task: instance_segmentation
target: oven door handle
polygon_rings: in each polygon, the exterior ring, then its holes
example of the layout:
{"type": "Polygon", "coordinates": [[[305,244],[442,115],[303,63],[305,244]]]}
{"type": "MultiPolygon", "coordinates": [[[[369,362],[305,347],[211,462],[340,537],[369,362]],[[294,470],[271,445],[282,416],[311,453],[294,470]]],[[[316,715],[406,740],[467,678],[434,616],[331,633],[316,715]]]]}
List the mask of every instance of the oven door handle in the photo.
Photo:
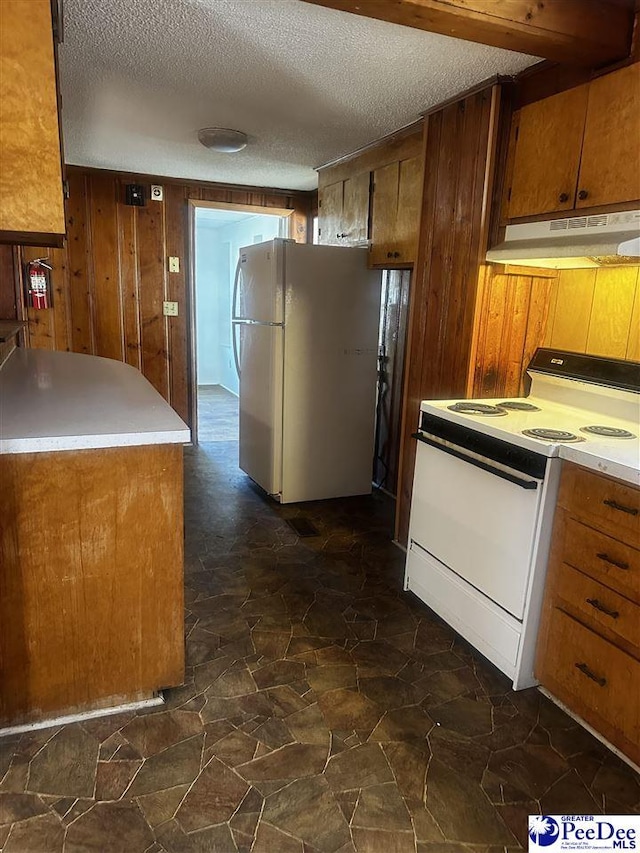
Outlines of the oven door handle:
{"type": "Polygon", "coordinates": [[[444,452],[485,471],[508,481],[524,489],[530,490],[534,490],[538,488],[538,482],[534,480],[520,478],[516,475],[502,469],[493,466],[481,460],[468,455],[462,451],[428,438],[421,433],[413,433],[412,437],[426,444],[444,452]]]}

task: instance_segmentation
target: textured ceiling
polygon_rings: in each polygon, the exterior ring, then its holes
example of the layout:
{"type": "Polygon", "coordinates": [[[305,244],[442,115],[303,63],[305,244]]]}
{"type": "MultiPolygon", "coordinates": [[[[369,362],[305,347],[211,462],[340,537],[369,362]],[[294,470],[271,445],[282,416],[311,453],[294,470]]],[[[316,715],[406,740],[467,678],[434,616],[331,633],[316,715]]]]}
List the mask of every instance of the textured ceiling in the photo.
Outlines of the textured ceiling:
{"type": "Polygon", "coordinates": [[[161,175],[295,189],[311,189],[317,185],[315,167],[366,144],[416,119],[423,110],[497,73],[512,74],[536,61],[526,56],[289,0],[64,0],[64,43],[60,50],[65,148],[67,163],[161,175]],[[243,152],[228,155],[208,151],[197,142],[196,129],[205,126],[235,127],[249,134],[251,142],[243,152]]]}

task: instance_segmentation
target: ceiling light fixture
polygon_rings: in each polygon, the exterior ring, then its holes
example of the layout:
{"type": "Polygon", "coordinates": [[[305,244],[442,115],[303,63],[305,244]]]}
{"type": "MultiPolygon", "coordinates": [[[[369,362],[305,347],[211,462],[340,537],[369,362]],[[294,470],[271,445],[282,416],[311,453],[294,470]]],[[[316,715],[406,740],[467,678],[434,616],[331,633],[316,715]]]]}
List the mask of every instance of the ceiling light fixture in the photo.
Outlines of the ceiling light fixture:
{"type": "Polygon", "coordinates": [[[247,134],[237,130],[225,128],[211,127],[203,128],[198,131],[198,138],[201,144],[208,148],[221,153],[233,153],[241,151],[247,146],[248,140],[247,134]]]}

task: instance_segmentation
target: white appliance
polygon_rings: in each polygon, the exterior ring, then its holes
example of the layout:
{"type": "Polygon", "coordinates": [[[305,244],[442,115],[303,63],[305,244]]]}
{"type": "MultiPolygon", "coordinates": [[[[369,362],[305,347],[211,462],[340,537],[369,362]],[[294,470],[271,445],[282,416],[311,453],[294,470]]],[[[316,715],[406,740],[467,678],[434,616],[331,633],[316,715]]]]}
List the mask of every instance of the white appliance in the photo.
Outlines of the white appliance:
{"type": "Polygon", "coordinates": [[[566,268],[596,268],[602,266],[638,265],[640,253],[640,209],[606,214],[595,214],[510,225],[506,227],[504,241],[487,252],[486,258],[490,262],[561,269],[566,268]]]}
{"type": "Polygon", "coordinates": [[[423,401],[419,426],[405,578],[405,588],[415,593],[511,679],[516,690],[534,685],[533,664],[563,448],[579,447],[592,458],[639,471],[640,455],[640,364],[544,349],[538,349],[528,369],[531,385],[529,397],[512,400],[423,401]]]}
{"type": "Polygon", "coordinates": [[[367,269],[367,249],[299,244],[283,238],[241,248],[233,297],[233,341],[240,381],[240,466],[264,491],[285,503],[363,494],[371,492],[374,448],[378,332],[380,311],[381,273],[367,269]]]}

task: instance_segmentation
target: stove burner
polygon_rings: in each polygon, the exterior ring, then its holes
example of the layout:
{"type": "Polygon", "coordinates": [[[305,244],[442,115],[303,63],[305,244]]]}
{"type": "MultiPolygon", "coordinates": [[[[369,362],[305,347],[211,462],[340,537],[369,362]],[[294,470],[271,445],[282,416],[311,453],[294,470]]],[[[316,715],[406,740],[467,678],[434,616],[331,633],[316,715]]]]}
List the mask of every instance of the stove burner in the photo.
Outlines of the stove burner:
{"type": "Polygon", "coordinates": [[[570,443],[584,441],[585,439],[567,431],[548,428],[523,429],[522,434],[530,437],[553,442],[570,443]]]}
{"type": "Polygon", "coordinates": [[[540,411],[540,408],[530,403],[515,400],[513,401],[507,401],[497,404],[498,408],[516,411],[540,411]]]}
{"type": "Polygon", "coordinates": [[[634,434],[627,430],[610,426],[598,425],[589,425],[591,426],[582,427],[580,431],[593,435],[612,438],[620,438],[627,439],[636,437],[634,434]]]}
{"type": "Polygon", "coordinates": [[[449,410],[459,413],[472,415],[493,416],[503,416],[508,413],[497,406],[475,402],[459,402],[452,405],[448,406],[449,410]]]}

